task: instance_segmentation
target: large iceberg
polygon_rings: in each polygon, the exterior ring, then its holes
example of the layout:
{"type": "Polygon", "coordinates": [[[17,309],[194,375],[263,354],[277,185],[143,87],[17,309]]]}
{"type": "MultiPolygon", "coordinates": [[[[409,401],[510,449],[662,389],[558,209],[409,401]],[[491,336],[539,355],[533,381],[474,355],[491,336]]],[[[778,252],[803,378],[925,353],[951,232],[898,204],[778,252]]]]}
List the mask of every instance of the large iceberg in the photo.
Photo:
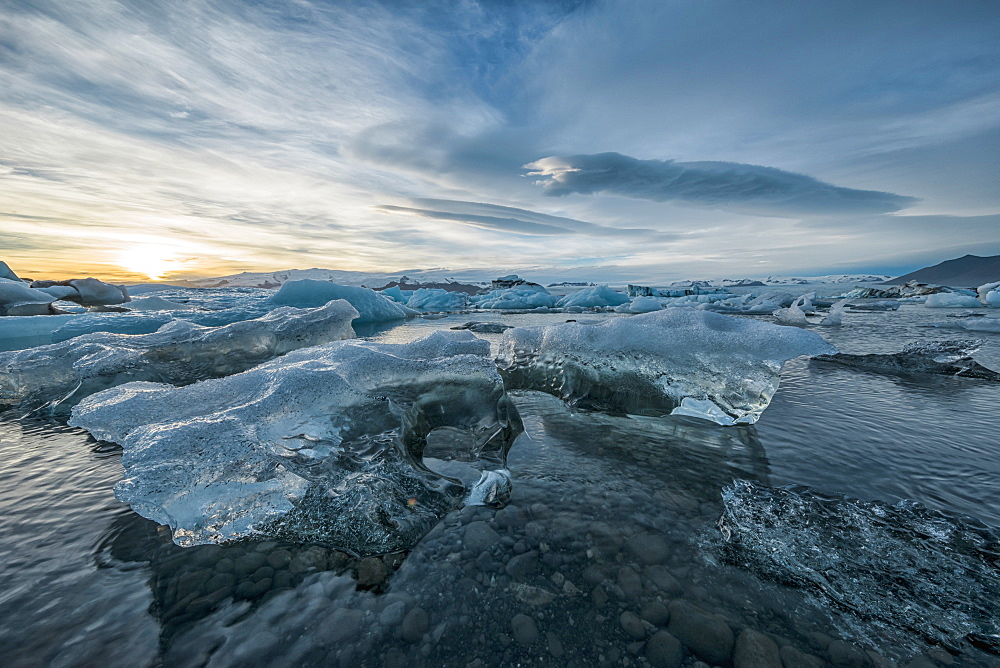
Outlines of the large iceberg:
{"type": "Polygon", "coordinates": [[[109,284],[94,278],[90,277],[81,279],[72,279],[64,281],[41,280],[32,282],[31,287],[48,293],[58,299],[76,302],[84,306],[101,306],[122,304],[131,301],[127,290],[124,286],[109,284]]]}
{"type": "Polygon", "coordinates": [[[503,334],[498,362],[508,388],[541,390],[558,396],[572,404],[583,407],[645,415],[679,414],[704,418],[721,424],[754,423],[768,404],[779,383],[782,363],[800,355],[836,354],[837,350],[815,333],[753,320],[687,309],[668,309],[635,316],[606,320],[596,324],[568,323],[554,326],[510,329],[503,334]]]}
{"type": "Polygon", "coordinates": [[[327,281],[308,279],[285,282],[275,295],[271,297],[271,301],[276,304],[303,307],[318,307],[332,300],[339,299],[347,301],[358,311],[357,322],[362,323],[384,322],[408,318],[416,315],[414,311],[368,288],[341,285],[327,281]]]}
{"type": "Polygon", "coordinates": [[[345,301],[337,300],[315,309],[278,308],[261,318],[233,323],[222,327],[206,328],[181,320],[170,321],[155,332],[141,335],[126,335],[100,332],[81,336],[59,343],[0,354],[0,405],[18,405],[25,408],[48,407],[53,410],[66,409],[92,393],[131,381],[142,380],[184,384],[207,378],[237,373],[276,356],[293,350],[355,336],[350,322],[357,316],[357,311],[345,301]]]}
{"type": "Polygon", "coordinates": [[[550,308],[556,305],[560,298],[547,292],[544,288],[519,286],[514,288],[492,290],[482,295],[478,295],[471,298],[471,303],[481,309],[514,310],[545,308],[550,308]]]}
{"type": "Polygon", "coordinates": [[[468,500],[502,506],[509,494],[509,476],[505,467],[507,451],[522,427],[489,354],[489,343],[467,332],[442,331],[408,344],[380,344],[353,339],[297,351],[239,374],[179,388],[153,383],[130,383],[90,397],[75,408],[70,424],[85,428],[97,438],[122,444],[125,476],[115,487],[116,496],[142,515],[172,528],[175,543],[189,545],[268,537],[322,543],[362,556],[409,548],[446,513],[468,500]],[[456,465],[473,471],[467,482],[436,472],[434,466],[452,472],[456,465]]]}
{"type": "Polygon", "coordinates": [[[982,345],[982,341],[936,341],[912,343],[905,346],[901,352],[889,354],[849,354],[841,353],[820,356],[816,359],[878,372],[899,374],[928,373],[1000,381],[1000,374],[979,364],[972,356],[982,345]]]}
{"type": "Polygon", "coordinates": [[[611,307],[629,303],[629,297],[610,288],[606,285],[599,285],[594,287],[586,288],[566,295],[557,302],[556,307],[571,307],[575,306],[587,308],[594,307],[611,307]]]}

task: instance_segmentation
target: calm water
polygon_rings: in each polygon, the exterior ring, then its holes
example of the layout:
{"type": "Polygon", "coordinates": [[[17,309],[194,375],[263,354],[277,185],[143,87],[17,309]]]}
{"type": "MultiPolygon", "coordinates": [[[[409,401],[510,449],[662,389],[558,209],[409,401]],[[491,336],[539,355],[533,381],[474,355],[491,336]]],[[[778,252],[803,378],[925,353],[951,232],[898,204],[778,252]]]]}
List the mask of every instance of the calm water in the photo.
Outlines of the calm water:
{"type": "MultiPolygon", "coordinates": [[[[1000,384],[946,377],[886,376],[804,359],[786,364],[780,389],[757,426],[725,428],[688,419],[619,417],[571,411],[546,394],[522,393],[515,398],[526,427],[509,454],[514,487],[511,505],[500,511],[473,507],[451,514],[408,553],[358,560],[320,546],[267,543],[178,549],[165,531],[116,502],[110,489],[121,474],[118,450],[54,420],[0,417],[0,558],[5,586],[0,591],[0,662],[4,665],[336,665],[345,666],[592,665],[613,666],[727,663],[761,632],[787,665],[1000,665],[1000,658],[961,639],[978,628],[981,647],[1000,622],[998,554],[984,525],[1000,528],[1000,464],[996,423],[1000,384]],[[724,510],[723,493],[737,478],[768,488],[793,484],[808,504],[821,497],[823,540],[838,564],[823,575],[837,587],[812,587],[726,546],[716,525],[724,510]],[[899,592],[850,585],[852,570],[885,550],[878,558],[898,580],[899,592]],[[905,498],[923,505],[927,521],[883,509],[905,498]],[[932,631],[890,605],[906,595],[932,631]],[[984,539],[970,548],[967,529],[984,539]]],[[[915,340],[973,339],[970,333],[921,328],[922,323],[944,320],[948,312],[908,304],[895,313],[847,313],[842,329],[815,328],[846,353],[892,352],[915,340]]],[[[575,314],[509,315],[493,313],[417,321],[362,334],[395,343],[473,319],[520,325],[562,322],[575,314]]],[[[1000,336],[985,334],[986,344],[976,359],[1000,370],[1000,336]]],[[[756,528],[755,538],[768,539],[770,530],[802,539],[783,525],[756,528]]]]}

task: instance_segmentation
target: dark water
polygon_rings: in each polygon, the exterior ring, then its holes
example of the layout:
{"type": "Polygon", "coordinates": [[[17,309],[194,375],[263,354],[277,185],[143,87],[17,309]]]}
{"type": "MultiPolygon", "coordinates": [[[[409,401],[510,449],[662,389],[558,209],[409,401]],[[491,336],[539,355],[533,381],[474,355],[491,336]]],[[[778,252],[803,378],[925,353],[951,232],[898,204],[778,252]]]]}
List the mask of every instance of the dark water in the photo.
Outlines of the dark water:
{"type": "MultiPolygon", "coordinates": [[[[779,392],[757,425],[725,428],[688,419],[649,419],[573,412],[551,397],[528,392],[515,397],[526,429],[509,453],[514,486],[511,504],[501,511],[472,507],[451,514],[408,553],[358,560],[321,546],[274,543],[178,548],[165,531],[115,501],[110,489],[121,473],[118,451],[56,421],[0,417],[0,552],[4,586],[0,594],[0,662],[4,665],[338,665],[342,666],[593,665],[726,665],[755,643],[791,665],[1000,665],[988,635],[999,632],[995,591],[1000,569],[989,538],[1000,524],[1000,464],[996,426],[1000,385],[960,378],[888,376],[798,359],[786,366],[779,392]],[[774,494],[746,495],[748,541],[727,544],[717,526],[738,479],[765,491],[794,483],[811,533],[795,533],[796,523],[758,519],[781,513],[774,494]],[[782,549],[776,535],[805,543],[810,535],[837,566],[822,562],[827,583],[862,582],[864,586],[825,591],[799,578],[815,567],[808,544],[777,555],[800,570],[778,573],[759,546],[782,549]],[[922,505],[866,524],[865,540],[851,540],[851,522],[872,506],[891,508],[904,498],[922,505]],[[943,560],[942,543],[973,535],[983,537],[972,559],[943,560]],[[905,593],[922,606],[917,623],[900,614],[878,616],[905,593]],[[897,585],[870,577],[873,562],[898,575],[897,585]],[[913,517],[936,517],[932,533],[913,517]]],[[[818,329],[846,353],[893,352],[912,340],[974,339],[967,333],[920,328],[923,322],[943,320],[947,312],[906,305],[897,313],[846,314],[843,329],[818,329]]],[[[382,341],[401,341],[472,318],[454,316],[366,333],[382,341]]],[[[573,315],[475,315],[516,325],[560,322],[573,315]]],[[[977,359],[1000,370],[1000,336],[992,335],[977,359]]]]}

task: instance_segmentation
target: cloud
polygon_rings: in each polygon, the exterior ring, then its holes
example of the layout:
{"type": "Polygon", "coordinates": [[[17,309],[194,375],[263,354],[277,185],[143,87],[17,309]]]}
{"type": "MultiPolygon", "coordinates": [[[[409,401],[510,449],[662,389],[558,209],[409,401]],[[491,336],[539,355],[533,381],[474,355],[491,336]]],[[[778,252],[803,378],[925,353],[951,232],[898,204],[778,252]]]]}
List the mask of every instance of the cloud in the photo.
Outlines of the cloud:
{"type": "Polygon", "coordinates": [[[624,228],[610,227],[568,218],[550,215],[514,207],[483,203],[435,199],[415,199],[412,203],[418,206],[379,205],[376,209],[384,212],[416,215],[425,218],[456,223],[488,230],[523,235],[553,236],[568,235],[578,235],[621,238],[629,236],[640,236],[647,240],[665,241],[675,239],[681,236],[645,228],[624,228]]]}
{"type": "Polygon", "coordinates": [[[917,199],[884,192],[852,189],[831,185],[809,176],[763,166],[718,161],[678,162],[671,160],[643,160],[613,152],[597,154],[547,157],[525,165],[530,175],[543,177],[538,181],[550,196],[564,196],[570,194],[610,194],[662,202],[671,201],[765,215],[796,215],[843,213],[886,213],[900,210],[916,203],[917,199]]]}

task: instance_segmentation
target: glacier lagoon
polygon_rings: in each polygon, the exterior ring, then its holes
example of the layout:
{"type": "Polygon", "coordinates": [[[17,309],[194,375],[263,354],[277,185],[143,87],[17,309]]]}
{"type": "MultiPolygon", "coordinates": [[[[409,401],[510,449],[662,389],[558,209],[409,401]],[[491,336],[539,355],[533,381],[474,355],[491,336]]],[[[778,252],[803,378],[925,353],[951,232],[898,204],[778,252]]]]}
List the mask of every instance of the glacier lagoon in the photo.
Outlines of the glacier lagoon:
{"type": "MultiPolygon", "coordinates": [[[[895,374],[799,357],[785,364],[775,395],[756,423],[724,426],[683,416],[631,416],[617,410],[579,410],[546,393],[523,390],[508,392],[524,426],[503,461],[511,482],[507,507],[455,504],[413,546],[372,556],[333,550],[328,544],[273,540],[179,547],[168,529],[142,517],[114,498],[112,488],[123,476],[121,450],[57,419],[8,411],[2,420],[5,593],[0,599],[0,649],[6,665],[290,665],[696,665],[727,665],[753,655],[794,665],[996,665],[1000,601],[996,530],[1000,525],[1000,479],[995,430],[1000,384],[939,374],[895,374]]],[[[1000,343],[995,334],[924,327],[952,320],[938,310],[904,302],[897,311],[845,312],[842,327],[809,326],[846,354],[892,354],[915,342],[983,338],[976,360],[1000,370],[1000,343]]],[[[477,312],[354,327],[365,341],[401,345],[472,320],[525,327],[563,324],[567,319],[630,318],[619,314],[477,312]]],[[[241,290],[159,292],[169,301],[205,300],[230,309],[171,314],[210,326],[264,315],[267,291],[241,290]]],[[[423,455],[440,473],[462,478],[468,463],[436,459],[433,442],[423,455]]],[[[499,354],[503,333],[476,333],[499,354]]]]}

